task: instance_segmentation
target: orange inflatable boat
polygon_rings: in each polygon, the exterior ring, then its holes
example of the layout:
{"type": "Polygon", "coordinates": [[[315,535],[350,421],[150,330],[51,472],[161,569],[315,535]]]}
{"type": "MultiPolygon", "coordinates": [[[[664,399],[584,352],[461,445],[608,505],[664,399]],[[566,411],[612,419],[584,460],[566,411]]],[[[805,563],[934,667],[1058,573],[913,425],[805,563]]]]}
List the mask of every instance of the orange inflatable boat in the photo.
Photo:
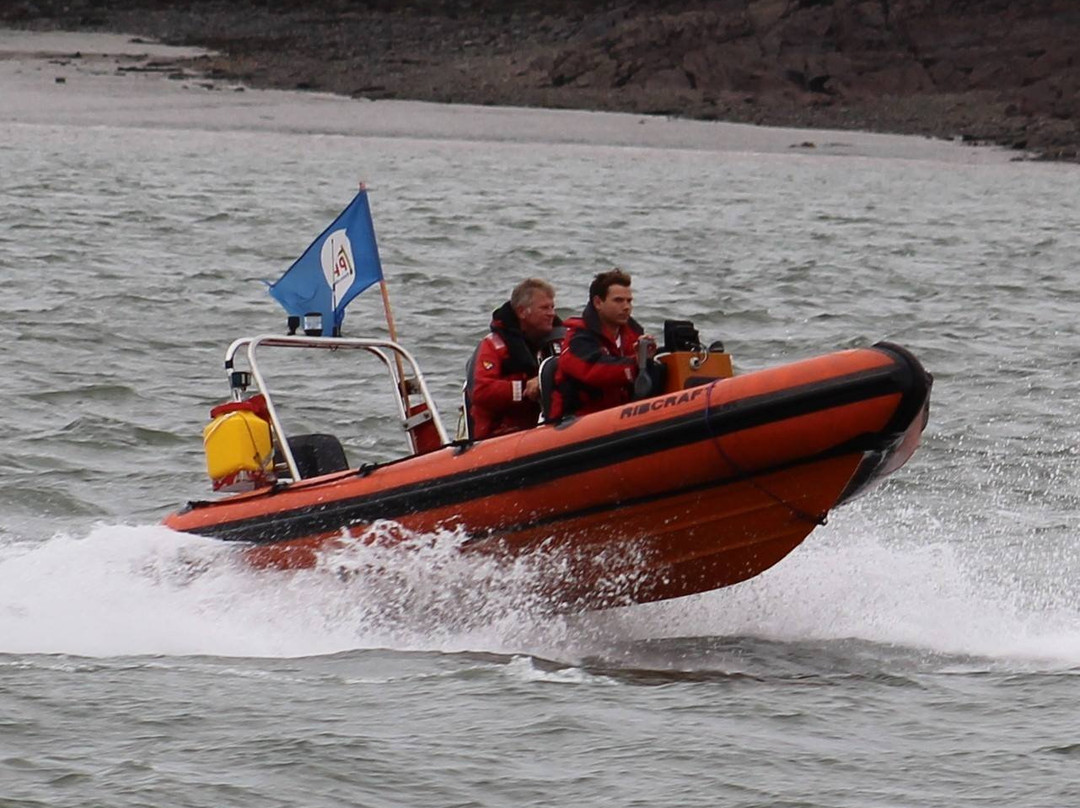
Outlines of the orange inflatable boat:
{"type": "Polygon", "coordinates": [[[207,467],[218,488],[250,488],[214,501],[193,502],[164,520],[173,529],[241,543],[253,564],[285,568],[315,565],[324,551],[345,542],[369,541],[371,525],[397,525],[403,534],[453,528],[465,536],[460,552],[488,554],[512,560],[526,554],[553,560],[545,595],[563,608],[594,608],[675,598],[731,585],[759,574],[787,556],[837,506],[863,492],[902,465],[913,454],[927,419],[931,378],[905,349],[886,342],[732,376],[729,357],[720,350],[667,351],[658,357],[668,368],[665,393],[616,408],[484,441],[449,440],[417,364],[405,349],[390,341],[264,336],[235,341],[225,356],[234,401],[217,409],[206,433],[207,467]],[[336,439],[328,435],[287,436],[258,366],[256,348],[360,350],[385,364],[411,451],[393,462],[350,468],[336,439]],[[248,370],[235,369],[245,353],[248,370]]]}

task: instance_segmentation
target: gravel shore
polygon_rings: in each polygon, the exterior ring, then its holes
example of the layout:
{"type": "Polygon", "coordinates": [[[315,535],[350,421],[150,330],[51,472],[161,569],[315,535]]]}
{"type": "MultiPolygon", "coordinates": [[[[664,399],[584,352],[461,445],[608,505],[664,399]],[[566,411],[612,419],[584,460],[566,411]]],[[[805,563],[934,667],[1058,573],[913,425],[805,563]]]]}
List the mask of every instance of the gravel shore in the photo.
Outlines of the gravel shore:
{"type": "Polygon", "coordinates": [[[767,125],[912,134],[1008,146],[1021,156],[1070,161],[1080,160],[1080,59],[1074,45],[1080,33],[1080,11],[1071,0],[997,0],[979,5],[959,0],[727,0],[672,3],[604,3],[420,0],[405,4],[373,1],[205,0],[182,4],[161,0],[25,0],[0,8],[0,24],[39,30],[111,31],[156,38],[169,44],[205,47],[215,53],[190,59],[185,66],[209,76],[261,88],[315,90],[356,97],[633,112],[767,125]]]}

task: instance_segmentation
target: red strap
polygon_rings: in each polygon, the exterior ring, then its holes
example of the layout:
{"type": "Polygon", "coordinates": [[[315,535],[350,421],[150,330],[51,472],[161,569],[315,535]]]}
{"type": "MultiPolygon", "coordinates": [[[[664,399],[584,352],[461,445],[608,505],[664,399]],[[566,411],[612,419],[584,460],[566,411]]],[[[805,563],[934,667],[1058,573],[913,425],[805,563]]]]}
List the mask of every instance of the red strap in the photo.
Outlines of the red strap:
{"type": "Polygon", "coordinates": [[[262,394],[257,394],[245,400],[236,402],[228,402],[212,408],[210,414],[211,418],[217,418],[218,416],[237,411],[249,411],[266,421],[270,420],[265,398],[262,394]]]}

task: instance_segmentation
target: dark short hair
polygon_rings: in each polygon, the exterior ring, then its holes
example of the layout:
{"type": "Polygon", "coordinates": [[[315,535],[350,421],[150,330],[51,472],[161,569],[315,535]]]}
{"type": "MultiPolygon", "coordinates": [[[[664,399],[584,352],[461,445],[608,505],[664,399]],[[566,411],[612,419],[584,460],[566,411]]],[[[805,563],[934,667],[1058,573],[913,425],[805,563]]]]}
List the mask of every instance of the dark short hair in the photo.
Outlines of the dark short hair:
{"type": "Polygon", "coordinates": [[[552,285],[545,281],[537,278],[528,278],[516,286],[512,291],[510,301],[512,308],[527,307],[531,306],[536,293],[539,292],[555,299],[555,290],[552,285]]]}
{"type": "Polygon", "coordinates": [[[598,274],[594,278],[589,289],[589,298],[590,302],[594,297],[599,297],[604,301],[610,288],[612,285],[631,286],[631,278],[628,274],[617,268],[615,268],[598,274]]]}

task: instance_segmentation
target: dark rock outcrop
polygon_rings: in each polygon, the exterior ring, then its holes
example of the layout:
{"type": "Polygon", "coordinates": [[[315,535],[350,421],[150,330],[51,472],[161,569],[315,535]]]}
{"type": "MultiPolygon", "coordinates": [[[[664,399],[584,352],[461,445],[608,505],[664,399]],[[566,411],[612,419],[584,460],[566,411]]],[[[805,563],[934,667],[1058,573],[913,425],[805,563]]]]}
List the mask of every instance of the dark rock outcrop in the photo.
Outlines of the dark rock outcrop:
{"type": "Polygon", "coordinates": [[[142,0],[18,0],[0,9],[0,22],[12,25],[118,31],[154,36],[170,43],[205,46],[221,54],[201,60],[198,67],[213,76],[240,80],[255,86],[312,89],[355,95],[461,102],[622,110],[779,125],[860,129],[950,137],[1009,145],[1050,158],[1078,160],[1080,135],[1080,4],[1073,0],[707,0],[572,3],[555,0],[414,0],[400,4],[387,0],[197,0],[188,3],[142,0]]]}

